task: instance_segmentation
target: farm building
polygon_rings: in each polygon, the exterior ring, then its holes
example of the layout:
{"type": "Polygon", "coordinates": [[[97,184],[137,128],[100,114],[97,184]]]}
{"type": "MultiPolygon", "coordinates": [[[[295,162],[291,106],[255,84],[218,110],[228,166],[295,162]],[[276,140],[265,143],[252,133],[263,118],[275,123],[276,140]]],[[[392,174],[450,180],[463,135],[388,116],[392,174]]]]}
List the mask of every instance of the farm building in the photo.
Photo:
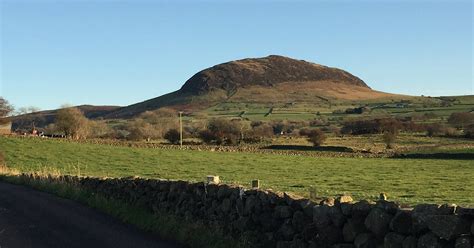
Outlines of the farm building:
{"type": "Polygon", "coordinates": [[[1,122],[0,120],[0,135],[10,134],[11,132],[11,126],[13,124],[9,121],[5,122],[1,122]]]}

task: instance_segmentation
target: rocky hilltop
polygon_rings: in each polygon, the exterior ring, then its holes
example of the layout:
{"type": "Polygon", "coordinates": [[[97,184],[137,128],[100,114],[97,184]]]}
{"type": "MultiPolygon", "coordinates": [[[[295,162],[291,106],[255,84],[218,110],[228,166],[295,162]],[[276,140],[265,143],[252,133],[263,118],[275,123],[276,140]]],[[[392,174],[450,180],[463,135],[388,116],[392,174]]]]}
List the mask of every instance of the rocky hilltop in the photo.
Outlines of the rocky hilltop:
{"type": "Polygon", "coordinates": [[[237,60],[221,64],[208,68],[197,73],[184,83],[180,91],[184,93],[201,94],[214,90],[224,90],[228,92],[234,92],[240,88],[253,86],[272,87],[278,84],[292,82],[327,81],[349,85],[365,87],[369,88],[366,83],[357,77],[343,70],[329,67],[301,60],[292,59],[284,56],[271,55],[267,57],[237,60]]]}

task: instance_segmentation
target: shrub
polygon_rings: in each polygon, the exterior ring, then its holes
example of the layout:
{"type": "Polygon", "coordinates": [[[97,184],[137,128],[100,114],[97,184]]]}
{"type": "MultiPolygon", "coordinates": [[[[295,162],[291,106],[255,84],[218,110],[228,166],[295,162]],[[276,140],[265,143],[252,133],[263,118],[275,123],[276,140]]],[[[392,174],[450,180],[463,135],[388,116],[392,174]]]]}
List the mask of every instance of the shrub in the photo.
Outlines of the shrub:
{"type": "Polygon", "coordinates": [[[397,136],[397,132],[385,131],[382,137],[387,149],[392,149],[397,136]]]}
{"type": "Polygon", "coordinates": [[[132,121],[127,124],[127,128],[126,128],[129,133],[129,134],[126,139],[135,140],[141,140],[145,139],[148,141],[154,138],[156,138],[160,137],[159,133],[157,131],[154,127],[154,126],[146,122],[142,119],[137,119],[133,121],[132,121]]]}
{"type": "Polygon", "coordinates": [[[207,130],[200,131],[199,135],[202,141],[208,144],[215,144],[219,145],[224,144],[230,145],[235,144],[238,142],[242,135],[241,125],[239,125],[238,121],[232,121],[221,118],[217,119],[213,119],[208,122],[207,130]]]}
{"type": "Polygon", "coordinates": [[[100,121],[89,121],[89,129],[90,129],[89,133],[89,137],[96,138],[105,138],[113,136],[112,134],[113,132],[112,128],[109,127],[106,122],[100,121]]]}
{"type": "Polygon", "coordinates": [[[84,115],[81,110],[75,107],[64,107],[57,112],[55,123],[56,129],[64,134],[66,137],[76,139],[85,138],[89,136],[90,132],[90,126],[89,121],[84,115]]]}
{"type": "Polygon", "coordinates": [[[464,129],[465,137],[470,139],[474,139],[474,124],[473,124],[471,125],[470,125],[464,129]]]}
{"type": "Polygon", "coordinates": [[[352,134],[356,135],[365,134],[373,134],[382,133],[386,131],[390,131],[393,132],[393,130],[398,130],[402,127],[401,122],[396,119],[392,118],[384,118],[380,119],[366,120],[361,120],[349,121],[345,122],[341,130],[342,133],[347,134],[352,134]]]}
{"type": "Polygon", "coordinates": [[[213,144],[213,143],[217,144],[221,144],[222,143],[222,139],[221,141],[220,138],[210,131],[206,129],[199,132],[199,137],[204,143],[209,144],[213,144]]]}
{"type": "Polygon", "coordinates": [[[434,124],[430,124],[426,125],[426,132],[428,137],[431,137],[443,134],[445,127],[437,123],[432,123],[434,124]]]}
{"type": "Polygon", "coordinates": [[[308,141],[312,143],[313,145],[317,147],[322,145],[326,139],[326,137],[324,133],[319,129],[308,130],[310,131],[304,130],[300,131],[300,134],[306,136],[308,141]]]}
{"type": "Polygon", "coordinates": [[[164,138],[170,142],[172,144],[178,144],[180,141],[181,136],[180,135],[179,131],[175,129],[170,129],[165,133],[164,138]]]}
{"type": "Polygon", "coordinates": [[[448,123],[453,126],[459,128],[463,129],[463,128],[472,124],[474,124],[474,113],[464,112],[460,112],[462,113],[452,113],[448,119],[448,123]]]}
{"type": "Polygon", "coordinates": [[[262,142],[266,139],[273,137],[274,133],[273,134],[273,129],[270,125],[262,123],[259,125],[253,125],[251,129],[245,133],[244,137],[244,141],[248,143],[255,143],[262,142]]]}

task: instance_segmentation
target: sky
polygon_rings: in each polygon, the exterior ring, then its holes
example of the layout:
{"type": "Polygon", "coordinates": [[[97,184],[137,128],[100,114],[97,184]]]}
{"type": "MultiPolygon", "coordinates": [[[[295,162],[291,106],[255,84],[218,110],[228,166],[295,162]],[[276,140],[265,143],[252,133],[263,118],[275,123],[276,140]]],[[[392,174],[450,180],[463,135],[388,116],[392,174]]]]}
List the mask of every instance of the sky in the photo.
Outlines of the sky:
{"type": "Polygon", "coordinates": [[[456,1],[429,0],[331,1],[233,1],[229,0],[213,1],[157,1],[145,0],[125,1],[103,0],[0,0],[0,95],[16,107],[35,106],[44,109],[53,109],[65,104],[119,105],[124,106],[149,99],[179,89],[185,81],[200,70],[227,61],[251,57],[261,57],[276,54],[309,61],[346,70],[362,79],[373,89],[394,93],[437,96],[474,94],[473,71],[473,5],[470,0],[456,1]]]}

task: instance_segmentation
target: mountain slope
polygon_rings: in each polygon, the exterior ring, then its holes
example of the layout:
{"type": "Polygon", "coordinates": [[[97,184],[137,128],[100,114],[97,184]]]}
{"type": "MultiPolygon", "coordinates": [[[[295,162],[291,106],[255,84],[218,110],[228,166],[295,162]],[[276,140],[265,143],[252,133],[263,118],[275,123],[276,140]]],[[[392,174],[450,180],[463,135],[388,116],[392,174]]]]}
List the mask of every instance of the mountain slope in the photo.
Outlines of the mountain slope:
{"type": "MultiPolygon", "coordinates": [[[[35,126],[42,127],[46,126],[50,123],[54,122],[57,113],[59,109],[54,110],[47,110],[10,117],[10,119],[12,122],[12,126],[13,130],[19,129],[23,129],[28,130],[32,128],[32,124],[34,121],[35,126]]],[[[85,105],[75,106],[82,111],[86,117],[90,119],[94,119],[102,117],[107,115],[119,109],[119,106],[101,106],[85,105]]]]}
{"type": "Polygon", "coordinates": [[[107,118],[123,118],[132,117],[147,110],[151,110],[166,106],[185,111],[192,111],[201,110],[223,102],[243,102],[260,103],[315,102],[338,100],[363,100],[392,97],[396,98],[396,95],[375,91],[359,78],[343,70],[281,56],[272,55],[267,57],[237,60],[221,64],[208,68],[197,73],[185,82],[181,89],[171,93],[139,103],[122,108],[108,115],[107,118]]]}

